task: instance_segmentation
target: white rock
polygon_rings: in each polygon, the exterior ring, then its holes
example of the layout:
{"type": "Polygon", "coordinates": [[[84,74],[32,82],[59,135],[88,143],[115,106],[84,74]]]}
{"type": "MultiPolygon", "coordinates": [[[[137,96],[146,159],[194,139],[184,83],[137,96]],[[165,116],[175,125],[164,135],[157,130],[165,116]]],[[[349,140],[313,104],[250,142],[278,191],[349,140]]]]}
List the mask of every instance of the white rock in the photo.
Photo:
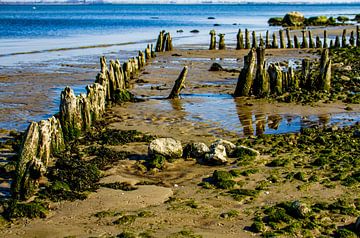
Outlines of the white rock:
{"type": "Polygon", "coordinates": [[[185,148],[185,153],[187,153],[186,150],[189,150],[188,153],[189,156],[193,158],[200,158],[204,156],[205,154],[210,152],[210,150],[208,146],[204,143],[200,142],[195,142],[188,144],[185,148]]]}
{"type": "Polygon", "coordinates": [[[176,140],[172,138],[159,138],[154,140],[149,144],[148,151],[149,155],[151,155],[158,154],[168,158],[178,158],[182,157],[183,151],[182,147],[181,142],[176,140]]]}
{"type": "Polygon", "coordinates": [[[219,145],[221,145],[225,147],[226,151],[227,154],[230,155],[233,153],[236,148],[236,145],[229,141],[221,139],[219,139],[215,141],[211,146],[211,147],[219,145]]]}
{"type": "Polygon", "coordinates": [[[213,164],[223,164],[227,163],[227,158],[226,149],[223,145],[219,144],[217,145],[212,145],[210,149],[210,153],[206,154],[205,158],[208,163],[213,164]]]}

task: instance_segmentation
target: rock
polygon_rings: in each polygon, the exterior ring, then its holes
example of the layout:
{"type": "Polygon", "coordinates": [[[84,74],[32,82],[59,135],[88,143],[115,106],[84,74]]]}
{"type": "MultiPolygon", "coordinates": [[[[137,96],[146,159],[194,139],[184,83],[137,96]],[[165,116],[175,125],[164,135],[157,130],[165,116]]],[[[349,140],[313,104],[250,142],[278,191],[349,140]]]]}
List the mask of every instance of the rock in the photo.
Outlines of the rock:
{"type": "Polygon", "coordinates": [[[356,130],[353,132],[353,136],[357,138],[360,138],[360,130],[356,130]]]}
{"type": "Polygon", "coordinates": [[[294,215],[300,218],[304,218],[308,216],[308,215],[311,211],[311,210],[306,204],[299,201],[294,201],[291,205],[292,210],[293,208],[294,215]]]}
{"type": "Polygon", "coordinates": [[[205,155],[205,159],[207,163],[212,164],[219,165],[228,163],[227,162],[227,158],[226,149],[223,145],[219,144],[213,144],[210,148],[210,153],[209,153],[205,155]]]}
{"type": "Polygon", "coordinates": [[[158,154],[163,156],[167,158],[178,158],[182,157],[183,151],[182,147],[181,142],[176,140],[172,138],[159,138],[154,140],[150,143],[148,148],[148,152],[150,156],[158,154]]]}
{"type": "Polygon", "coordinates": [[[342,81],[350,81],[351,80],[350,77],[343,75],[341,75],[340,78],[342,81]]]}
{"type": "Polygon", "coordinates": [[[199,33],[200,31],[196,29],[195,30],[191,30],[190,33],[199,33]]]}
{"type": "Polygon", "coordinates": [[[355,224],[355,233],[358,235],[360,235],[360,216],[359,216],[356,221],[355,224]]]}
{"type": "Polygon", "coordinates": [[[217,63],[213,63],[210,68],[209,71],[223,71],[224,70],[222,66],[221,65],[217,63]]]}
{"type": "Polygon", "coordinates": [[[231,155],[235,150],[236,149],[236,145],[228,141],[221,139],[216,140],[211,146],[210,149],[211,151],[211,148],[218,146],[216,145],[221,145],[225,147],[227,155],[231,155]]]}
{"type": "Polygon", "coordinates": [[[231,155],[237,157],[243,157],[244,155],[253,156],[260,156],[260,152],[256,150],[249,147],[248,147],[241,145],[239,146],[237,146],[231,155]]]}
{"type": "Polygon", "coordinates": [[[194,142],[186,145],[184,149],[184,157],[199,158],[201,158],[205,156],[205,154],[210,152],[210,150],[208,146],[204,143],[200,142],[194,142]]]}
{"type": "Polygon", "coordinates": [[[209,17],[206,19],[217,19],[214,17],[209,17]]]}
{"type": "Polygon", "coordinates": [[[352,71],[352,67],[349,65],[344,67],[341,69],[344,71],[352,71]]]}
{"type": "Polygon", "coordinates": [[[286,14],[283,19],[283,24],[289,26],[300,26],[304,24],[305,18],[303,14],[299,12],[290,12],[286,14]]]}
{"type": "Polygon", "coordinates": [[[270,18],[268,21],[269,26],[282,26],[283,20],[283,18],[281,17],[272,17],[274,18],[270,18]]]}

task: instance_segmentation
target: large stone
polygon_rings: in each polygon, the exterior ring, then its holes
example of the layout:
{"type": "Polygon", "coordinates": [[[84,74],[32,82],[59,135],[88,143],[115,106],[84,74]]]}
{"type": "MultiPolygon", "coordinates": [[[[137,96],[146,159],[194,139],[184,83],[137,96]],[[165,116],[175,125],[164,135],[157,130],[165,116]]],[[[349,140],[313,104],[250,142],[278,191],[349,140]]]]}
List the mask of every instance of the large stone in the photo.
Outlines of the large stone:
{"type": "Polygon", "coordinates": [[[299,12],[290,12],[286,14],[283,19],[283,24],[289,26],[300,26],[304,24],[305,18],[303,14],[299,12]]]}
{"type": "Polygon", "coordinates": [[[194,142],[186,145],[184,151],[184,155],[185,157],[198,158],[202,158],[206,155],[205,154],[210,152],[210,150],[208,146],[204,143],[200,142],[194,142]]]}
{"type": "Polygon", "coordinates": [[[229,161],[227,161],[226,147],[220,144],[213,144],[210,148],[210,153],[209,153],[205,155],[205,160],[208,164],[212,164],[217,165],[225,164],[229,161]]]}
{"type": "Polygon", "coordinates": [[[304,218],[308,216],[311,211],[311,209],[305,203],[298,201],[294,201],[291,205],[292,210],[293,210],[295,216],[300,218],[304,218]]]}
{"type": "Polygon", "coordinates": [[[163,156],[167,158],[178,158],[182,157],[183,151],[182,145],[181,142],[176,140],[172,138],[159,138],[154,140],[150,143],[148,148],[148,152],[150,156],[158,154],[163,156]]]}
{"type": "Polygon", "coordinates": [[[210,149],[213,148],[214,148],[218,145],[221,145],[225,147],[226,151],[226,152],[227,155],[231,155],[235,150],[236,149],[236,145],[229,141],[221,139],[216,140],[211,146],[210,149]]]}

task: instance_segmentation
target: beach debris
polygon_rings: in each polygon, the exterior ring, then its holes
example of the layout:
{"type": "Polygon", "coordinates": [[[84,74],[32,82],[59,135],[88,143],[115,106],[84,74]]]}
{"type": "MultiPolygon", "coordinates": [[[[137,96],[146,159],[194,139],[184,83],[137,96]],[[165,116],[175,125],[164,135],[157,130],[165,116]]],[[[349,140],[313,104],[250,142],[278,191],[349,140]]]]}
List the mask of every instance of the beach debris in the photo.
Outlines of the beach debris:
{"type": "Polygon", "coordinates": [[[237,50],[244,49],[244,42],[243,35],[241,31],[241,30],[240,28],[237,34],[237,44],[236,48],[237,50]]]}
{"type": "Polygon", "coordinates": [[[184,148],[183,153],[183,157],[186,158],[202,158],[206,155],[205,154],[210,152],[210,150],[208,146],[204,143],[200,142],[194,142],[187,144],[184,148]]]}
{"type": "Polygon", "coordinates": [[[255,157],[260,156],[260,152],[254,149],[243,145],[238,145],[240,146],[236,146],[231,155],[232,157],[243,158],[245,156],[255,157]]]}
{"type": "Polygon", "coordinates": [[[210,34],[210,43],[209,50],[215,50],[216,48],[216,34],[215,30],[211,30],[209,34],[210,34]]]}
{"type": "Polygon", "coordinates": [[[251,92],[252,86],[254,81],[255,73],[255,68],[256,60],[255,56],[257,51],[253,48],[252,48],[249,53],[249,54],[244,57],[244,66],[240,73],[237,84],[234,94],[235,97],[244,96],[249,96],[251,92]]]}
{"type": "Polygon", "coordinates": [[[307,217],[311,211],[311,210],[308,206],[308,205],[302,202],[298,201],[295,201],[291,203],[290,208],[292,210],[293,214],[294,217],[303,218],[307,217]]]}
{"type": "Polygon", "coordinates": [[[229,161],[227,161],[226,147],[220,144],[214,144],[210,146],[210,152],[205,155],[205,159],[206,163],[216,165],[220,165],[225,164],[229,161]]]}
{"type": "Polygon", "coordinates": [[[181,158],[183,154],[183,150],[181,142],[172,138],[159,138],[150,142],[149,146],[148,147],[148,153],[150,157],[155,155],[159,155],[163,156],[168,159],[181,158]]]}
{"type": "Polygon", "coordinates": [[[304,24],[305,18],[303,14],[299,12],[293,11],[295,12],[290,12],[285,15],[283,19],[282,24],[288,26],[302,26],[304,24]]]}
{"type": "Polygon", "coordinates": [[[300,45],[300,43],[298,39],[297,35],[294,35],[294,47],[297,48],[301,48],[300,45]]]}
{"type": "Polygon", "coordinates": [[[182,89],[185,88],[185,81],[187,76],[188,70],[188,68],[189,67],[185,66],[176,80],[172,90],[168,97],[168,99],[180,98],[179,97],[179,95],[182,89]]]}
{"type": "Polygon", "coordinates": [[[163,46],[164,36],[165,31],[163,30],[159,32],[158,38],[156,44],[155,51],[157,52],[161,52],[163,47],[161,46],[163,46]]]}
{"type": "Polygon", "coordinates": [[[355,45],[355,40],[354,31],[351,31],[350,38],[349,39],[349,43],[351,47],[354,47],[355,45]]]}
{"type": "Polygon", "coordinates": [[[315,47],[318,48],[322,48],[322,44],[321,40],[319,36],[316,36],[316,43],[315,47]]]}
{"type": "Polygon", "coordinates": [[[219,34],[219,50],[224,50],[226,49],[225,40],[225,34],[219,34]]]}

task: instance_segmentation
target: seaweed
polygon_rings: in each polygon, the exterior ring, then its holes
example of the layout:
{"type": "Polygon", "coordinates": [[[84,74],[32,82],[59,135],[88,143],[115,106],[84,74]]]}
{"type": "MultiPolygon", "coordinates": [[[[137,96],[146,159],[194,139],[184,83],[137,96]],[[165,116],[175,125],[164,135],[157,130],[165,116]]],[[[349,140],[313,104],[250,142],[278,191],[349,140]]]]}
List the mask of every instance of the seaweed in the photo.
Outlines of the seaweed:
{"type": "Polygon", "coordinates": [[[6,219],[21,218],[21,217],[34,218],[44,218],[46,217],[48,212],[47,205],[45,202],[37,200],[28,203],[24,202],[20,202],[17,200],[13,200],[9,201],[5,210],[3,214],[6,219]]]}

